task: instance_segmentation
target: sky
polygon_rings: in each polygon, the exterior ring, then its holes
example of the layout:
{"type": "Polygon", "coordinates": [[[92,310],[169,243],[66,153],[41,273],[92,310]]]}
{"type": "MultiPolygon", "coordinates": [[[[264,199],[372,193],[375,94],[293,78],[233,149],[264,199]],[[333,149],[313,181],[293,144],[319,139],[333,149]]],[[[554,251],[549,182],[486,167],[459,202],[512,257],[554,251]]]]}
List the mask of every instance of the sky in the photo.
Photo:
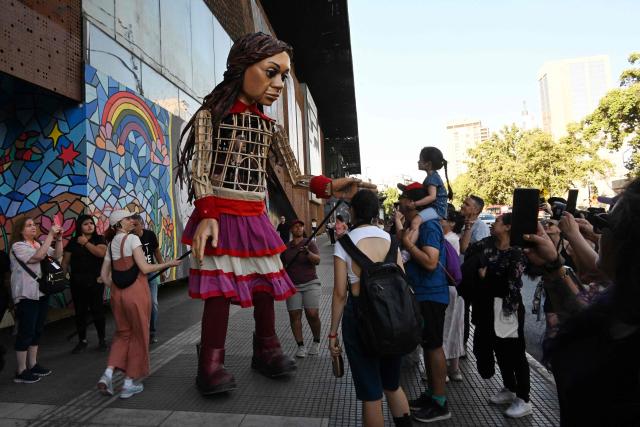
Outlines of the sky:
{"type": "Polygon", "coordinates": [[[417,169],[418,153],[423,146],[433,145],[445,150],[445,129],[448,122],[458,119],[477,118],[493,132],[510,123],[519,122],[523,102],[539,124],[541,115],[537,74],[545,61],[597,55],[609,55],[613,84],[617,85],[619,74],[626,68],[629,53],[640,50],[640,0],[527,0],[348,0],[362,173],[376,183],[389,183],[406,174],[421,182],[425,175],[417,169]]]}

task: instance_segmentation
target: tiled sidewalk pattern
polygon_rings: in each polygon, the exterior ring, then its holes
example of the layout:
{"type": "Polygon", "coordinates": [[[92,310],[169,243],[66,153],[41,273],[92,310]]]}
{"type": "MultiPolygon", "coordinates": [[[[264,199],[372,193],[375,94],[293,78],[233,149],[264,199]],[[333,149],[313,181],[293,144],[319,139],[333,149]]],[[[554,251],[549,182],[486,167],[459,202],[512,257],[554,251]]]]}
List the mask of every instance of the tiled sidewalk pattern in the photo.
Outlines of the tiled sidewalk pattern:
{"type": "MultiPolygon", "coordinates": [[[[325,239],[319,238],[323,258],[317,271],[324,285],[320,311],[324,330],[320,355],[297,360],[298,369],[295,375],[274,380],[265,378],[250,369],[252,347],[253,315],[250,309],[233,309],[227,338],[226,367],[235,375],[238,388],[232,393],[205,398],[200,396],[194,384],[196,369],[195,343],[199,341],[201,302],[188,300],[185,289],[167,290],[161,293],[160,310],[161,342],[152,348],[152,375],[144,381],[145,391],[128,400],[102,397],[95,390],[95,383],[104,367],[106,354],[93,352],[77,356],[68,354],[72,346],[63,339],[74,327],[70,320],[48,326],[41,361],[54,369],[54,374],[31,386],[10,384],[13,367],[10,362],[0,378],[0,425],[103,425],[186,426],[205,425],[230,426],[359,426],[361,406],[356,400],[348,368],[344,378],[336,379],[331,375],[331,361],[326,344],[326,333],[329,323],[333,275],[332,264],[332,248],[325,239]]],[[[474,368],[475,361],[471,353],[468,359],[460,361],[465,380],[460,383],[450,382],[447,387],[452,418],[437,425],[466,426],[550,426],[559,425],[559,413],[554,385],[534,368],[531,372],[533,415],[516,421],[505,418],[501,411],[506,409],[487,404],[487,399],[502,387],[499,375],[490,380],[481,379],[474,368]]],[[[285,303],[276,303],[277,332],[285,350],[292,356],[296,348],[290,329],[285,303]]],[[[415,365],[404,367],[402,385],[410,398],[416,397],[425,387],[418,372],[424,367],[415,365]]],[[[312,342],[311,333],[305,323],[305,342],[312,342]]],[[[385,406],[388,425],[392,425],[390,415],[385,406]]]]}

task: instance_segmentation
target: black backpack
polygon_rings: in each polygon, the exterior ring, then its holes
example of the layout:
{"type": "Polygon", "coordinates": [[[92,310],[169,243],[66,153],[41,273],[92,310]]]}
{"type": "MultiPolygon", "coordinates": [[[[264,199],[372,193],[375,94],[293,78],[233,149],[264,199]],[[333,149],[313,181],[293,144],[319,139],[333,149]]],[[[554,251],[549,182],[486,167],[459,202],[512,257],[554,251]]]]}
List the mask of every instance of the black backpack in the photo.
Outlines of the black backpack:
{"type": "Polygon", "coordinates": [[[405,274],[397,263],[398,241],[392,236],[391,244],[384,261],[375,263],[359,250],[348,235],[344,235],[338,242],[351,257],[353,261],[361,267],[360,284],[360,294],[358,298],[356,314],[358,332],[365,351],[368,355],[380,357],[405,355],[413,351],[422,340],[422,319],[419,307],[405,274]]]}

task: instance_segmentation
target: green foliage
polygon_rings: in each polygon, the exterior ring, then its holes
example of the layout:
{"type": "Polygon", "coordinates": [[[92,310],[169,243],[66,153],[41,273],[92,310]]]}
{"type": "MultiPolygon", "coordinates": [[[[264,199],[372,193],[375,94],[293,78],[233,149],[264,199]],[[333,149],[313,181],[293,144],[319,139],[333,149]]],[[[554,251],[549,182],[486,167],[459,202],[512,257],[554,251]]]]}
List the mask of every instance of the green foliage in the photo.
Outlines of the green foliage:
{"type": "Polygon", "coordinates": [[[383,207],[384,209],[385,215],[391,215],[393,208],[394,203],[398,202],[399,196],[399,192],[397,188],[389,187],[382,192],[386,197],[383,203],[383,207]]]}
{"type": "MultiPolygon", "coordinates": [[[[583,137],[587,140],[599,144],[611,150],[621,150],[626,142],[631,148],[631,154],[625,165],[632,177],[640,174],[640,68],[635,67],[624,71],[620,78],[620,88],[614,89],[607,93],[601,100],[595,111],[586,117],[581,124],[583,137]]],[[[634,65],[640,61],[640,53],[632,53],[629,57],[629,64],[634,65]]]]}
{"type": "Polygon", "coordinates": [[[482,142],[469,151],[468,172],[455,180],[453,185],[457,204],[471,192],[481,197],[489,204],[511,204],[514,188],[521,187],[539,188],[550,195],[560,195],[584,182],[586,178],[594,173],[603,173],[610,167],[609,163],[598,157],[598,145],[582,139],[575,126],[571,128],[568,136],[556,142],[547,134],[538,129],[526,131],[513,125],[506,126],[499,132],[493,134],[489,140],[482,142]]]}

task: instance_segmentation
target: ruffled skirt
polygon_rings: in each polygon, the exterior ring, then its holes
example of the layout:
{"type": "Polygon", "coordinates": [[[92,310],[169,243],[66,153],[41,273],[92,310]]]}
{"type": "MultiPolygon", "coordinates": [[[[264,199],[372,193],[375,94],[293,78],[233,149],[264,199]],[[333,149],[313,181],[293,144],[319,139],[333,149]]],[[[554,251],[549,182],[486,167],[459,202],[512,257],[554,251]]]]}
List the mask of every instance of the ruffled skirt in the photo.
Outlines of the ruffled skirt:
{"type": "MultiPolygon", "coordinates": [[[[193,298],[207,299],[212,297],[223,296],[244,307],[252,307],[252,296],[254,292],[266,292],[272,295],[275,300],[285,300],[296,292],[295,286],[285,271],[279,255],[286,247],[270,222],[265,213],[257,216],[239,216],[227,214],[220,214],[218,244],[216,248],[207,246],[202,264],[191,256],[189,280],[189,295],[193,298]]],[[[198,222],[190,220],[185,229],[182,243],[191,244],[198,222]]]]}

